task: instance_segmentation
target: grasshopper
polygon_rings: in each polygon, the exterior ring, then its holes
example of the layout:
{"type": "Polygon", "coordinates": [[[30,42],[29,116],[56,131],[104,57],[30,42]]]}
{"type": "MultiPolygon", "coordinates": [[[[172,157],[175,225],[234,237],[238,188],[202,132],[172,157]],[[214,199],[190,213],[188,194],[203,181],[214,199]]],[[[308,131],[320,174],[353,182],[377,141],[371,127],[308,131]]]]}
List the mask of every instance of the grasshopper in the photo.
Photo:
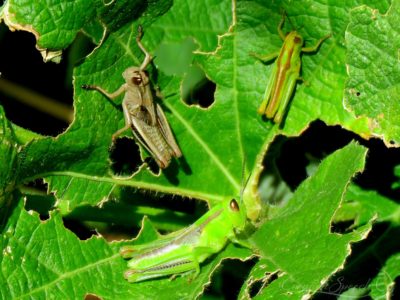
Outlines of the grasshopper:
{"type": "Polygon", "coordinates": [[[123,258],[130,259],[128,263],[128,271],[125,272],[124,277],[130,282],[138,282],[150,279],[172,275],[195,273],[193,277],[195,277],[200,273],[200,264],[212,255],[222,250],[229,240],[237,243],[244,244],[236,239],[236,235],[244,230],[247,218],[245,208],[241,201],[239,202],[234,199],[224,201],[214,207],[189,227],[167,235],[148,244],[122,247],[120,252],[123,258]]]}
{"type": "Polygon", "coordinates": [[[300,76],[301,62],[301,53],[304,52],[308,53],[317,51],[323,41],[332,36],[329,34],[320,39],[314,47],[303,47],[304,41],[303,37],[297,32],[293,31],[285,35],[282,30],[285,19],[285,14],[284,14],[278,26],[278,32],[280,37],[284,42],[280,51],[265,55],[261,55],[254,53],[250,54],[263,62],[267,62],[277,58],[272,70],[272,74],[265,91],[262,103],[258,110],[259,115],[265,114],[267,118],[272,119],[277,124],[281,123],[287,107],[295,89],[297,80],[303,80],[300,76]]]}
{"type": "Polygon", "coordinates": [[[139,26],[136,41],[138,46],[145,55],[145,57],[140,67],[133,66],[126,69],[122,75],[126,82],[115,91],[110,93],[99,86],[93,85],[83,85],[82,88],[88,90],[97,90],[109,99],[113,100],[124,92],[125,94],[122,105],[125,121],[125,126],[115,132],[112,136],[113,145],[118,136],[128,129],[131,128],[135,138],[153,157],[156,161],[160,168],[166,168],[169,164],[172,157],[178,158],[183,155],[173,135],[165,115],[160,105],[154,102],[149,77],[145,69],[151,62],[153,58],[141,43],[141,38],[143,34],[142,26],[139,26]]]}

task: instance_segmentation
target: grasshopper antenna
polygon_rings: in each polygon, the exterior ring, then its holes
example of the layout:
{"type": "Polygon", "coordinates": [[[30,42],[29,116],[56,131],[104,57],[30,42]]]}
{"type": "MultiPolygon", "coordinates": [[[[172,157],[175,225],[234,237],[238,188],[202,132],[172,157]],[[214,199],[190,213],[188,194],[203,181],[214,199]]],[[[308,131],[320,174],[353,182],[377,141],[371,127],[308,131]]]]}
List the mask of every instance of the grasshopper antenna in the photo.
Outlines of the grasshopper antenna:
{"type": "Polygon", "coordinates": [[[290,18],[287,16],[287,15],[285,11],[285,15],[290,24],[292,28],[292,30],[300,30],[302,28],[299,28],[297,29],[294,25],[290,18]]]}
{"type": "Polygon", "coordinates": [[[243,194],[246,187],[248,183],[251,176],[251,174],[246,178],[245,179],[246,167],[246,159],[244,158],[242,166],[242,181],[241,185],[242,185],[240,193],[240,200],[243,201],[243,194]]]}

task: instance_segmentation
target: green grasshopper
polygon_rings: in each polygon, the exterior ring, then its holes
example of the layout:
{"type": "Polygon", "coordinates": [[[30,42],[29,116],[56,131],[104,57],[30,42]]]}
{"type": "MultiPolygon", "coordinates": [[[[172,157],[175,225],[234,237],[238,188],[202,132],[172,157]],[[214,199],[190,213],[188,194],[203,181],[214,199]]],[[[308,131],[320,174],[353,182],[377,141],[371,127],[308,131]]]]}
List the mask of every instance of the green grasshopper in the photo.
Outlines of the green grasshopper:
{"type": "Polygon", "coordinates": [[[267,118],[272,119],[277,124],[281,123],[285,112],[296,86],[296,81],[303,79],[300,77],[301,61],[301,53],[305,52],[309,53],[314,52],[319,48],[323,41],[330,37],[330,34],[327,35],[320,39],[314,47],[303,47],[304,41],[302,36],[298,32],[293,31],[285,35],[282,30],[285,18],[284,14],[278,26],[278,32],[280,37],[284,42],[280,51],[265,55],[260,55],[252,52],[251,55],[264,62],[277,58],[272,70],[272,74],[265,91],[262,103],[258,110],[259,115],[265,114],[267,118]]]}
{"type": "Polygon", "coordinates": [[[130,259],[128,263],[128,271],[125,272],[124,277],[130,282],[139,282],[149,279],[173,275],[194,273],[194,277],[198,275],[200,271],[200,264],[212,255],[223,249],[229,240],[236,243],[245,244],[236,240],[236,235],[244,231],[247,219],[245,207],[235,199],[231,199],[220,204],[214,207],[189,227],[165,236],[148,244],[122,247],[120,252],[122,257],[130,259]]]}
{"type": "Polygon", "coordinates": [[[141,25],[139,26],[136,41],[139,47],[146,56],[140,67],[131,67],[125,70],[122,75],[126,82],[120,86],[117,90],[111,93],[96,85],[82,85],[82,88],[88,90],[97,90],[108,98],[113,100],[124,92],[125,94],[122,104],[125,121],[125,126],[115,132],[112,136],[113,144],[119,135],[128,129],[131,128],[137,141],[146,148],[149,153],[153,156],[160,168],[166,168],[169,164],[172,157],[180,157],[182,153],[173,135],[165,115],[160,105],[154,102],[149,78],[145,70],[152,60],[152,57],[140,42],[143,33],[141,25]]]}

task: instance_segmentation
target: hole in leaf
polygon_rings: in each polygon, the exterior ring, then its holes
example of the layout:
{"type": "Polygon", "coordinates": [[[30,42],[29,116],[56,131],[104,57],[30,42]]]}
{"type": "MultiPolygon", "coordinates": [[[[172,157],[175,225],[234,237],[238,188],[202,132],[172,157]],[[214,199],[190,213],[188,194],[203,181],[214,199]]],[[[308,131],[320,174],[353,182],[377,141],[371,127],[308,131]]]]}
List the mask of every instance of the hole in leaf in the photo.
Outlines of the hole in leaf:
{"type": "Polygon", "coordinates": [[[139,147],[133,139],[124,137],[116,139],[115,145],[110,149],[111,168],[114,174],[121,176],[130,176],[137,171],[142,162],[141,161],[139,150],[139,147]]]}
{"type": "Polygon", "coordinates": [[[261,280],[256,280],[250,285],[249,290],[250,298],[254,298],[261,290],[263,286],[263,281],[261,280]]]}
{"type": "Polygon", "coordinates": [[[362,94],[360,92],[356,92],[356,96],[358,97],[362,94]]]}
{"type": "Polygon", "coordinates": [[[0,79],[0,104],[4,107],[7,117],[14,123],[22,127],[44,135],[56,136],[65,130],[72,120],[73,114],[73,108],[72,71],[74,64],[91,52],[94,46],[88,38],[79,34],[74,42],[63,54],[63,58],[59,64],[49,62],[45,64],[41,55],[35,46],[36,42],[34,36],[30,33],[21,31],[11,32],[4,24],[0,24],[0,37],[1,41],[0,56],[4,58],[0,62],[0,68],[2,75],[0,79]]]}
{"type": "Polygon", "coordinates": [[[48,184],[41,179],[37,179],[24,185],[21,191],[22,193],[27,195],[26,198],[25,208],[27,211],[32,210],[40,214],[39,215],[41,220],[47,220],[49,217],[49,213],[54,207],[56,200],[53,194],[47,194],[48,184]]]}
{"type": "Polygon", "coordinates": [[[154,158],[150,156],[149,156],[145,158],[145,162],[148,166],[148,169],[155,175],[159,175],[160,173],[160,168],[154,158]]]}
{"type": "Polygon", "coordinates": [[[400,200],[400,193],[393,188],[393,183],[400,183],[400,178],[396,177],[393,166],[400,165],[400,149],[391,147],[391,148],[386,147],[382,140],[378,139],[371,139],[367,141],[360,140],[361,144],[368,147],[369,151],[366,160],[366,164],[364,172],[356,176],[353,181],[366,190],[374,190],[383,195],[398,201],[400,200]]]}
{"type": "Polygon", "coordinates": [[[271,283],[279,278],[279,271],[272,273],[266,273],[263,279],[257,281],[251,286],[250,293],[251,297],[254,297],[261,292],[264,288],[268,287],[271,283]]]}
{"type": "Polygon", "coordinates": [[[330,232],[333,233],[344,234],[352,231],[352,229],[351,228],[355,225],[354,220],[345,220],[347,221],[335,222],[331,224],[330,232]]]}
{"type": "Polygon", "coordinates": [[[345,146],[356,136],[348,131],[344,130],[339,126],[326,126],[323,122],[317,121],[312,123],[308,129],[298,138],[291,138],[282,144],[281,151],[276,161],[276,164],[282,177],[294,191],[300,183],[315,171],[322,159],[333,152],[345,146]]]}
{"type": "Polygon", "coordinates": [[[223,266],[221,273],[223,279],[222,284],[222,289],[225,299],[237,299],[240,291],[240,287],[242,286],[251,270],[251,269],[255,264],[255,259],[243,262],[238,260],[228,260],[224,261],[223,266]]]}
{"type": "Polygon", "coordinates": [[[367,239],[351,245],[351,252],[350,256],[346,258],[346,262],[344,268],[329,279],[317,293],[313,298],[318,300],[333,299],[337,299],[337,296],[351,288],[368,288],[371,282],[382,269],[387,259],[393,254],[398,252],[400,248],[400,240],[392,238],[400,234],[400,228],[396,227],[394,229],[390,223],[377,223],[373,225],[372,230],[368,235],[367,239]]]}
{"type": "MultiPolygon", "coordinates": [[[[139,232],[142,216],[138,216],[136,213],[137,207],[123,203],[119,199],[116,201],[109,199],[109,201],[104,203],[101,207],[97,206],[84,205],[75,208],[75,209],[63,218],[71,223],[76,223],[85,224],[84,230],[94,230],[102,235],[108,241],[127,239],[134,237],[139,232]]],[[[135,194],[131,194],[129,195],[135,199],[135,194]]],[[[115,190],[111,197],[114,198],[115,190]]]]}
{"type": "Polygon", "coordinates": [[[193,66],[189,70],[182,84],[182,97],[185,103],[189,105],[197,105],[203,108],[208,108],[213,104],[214,100],[214,95],[216,88],[216,84],[208,79],[207,78],[204,73],[199,67],[193,66]]]}
{"type": "Polygon", "coordinates": [[[63,221],[65,227],[71,231],[81,240],[86,240],[93,236],[97,234],[95,230],[89,228],[82,223],[78,221],[70,219],[64,218],[63,221]]]}
{"type": "Polygon", "coordinates": [[[255,263],[254,259],[243,262],[239,260],[228,259],[224,261],[221,268],[214,274],[209,287],[206,291],[205,295],[211,298],[222,299],[238,299],[239,292],[247,277],[255,263]]]}
{"type": "Polygon", "coordinates": [[[390,140],[389,143],[391,145],[395,145],[396,144],[394,140],[390,140]]]}
{"type": "Polygon", "coordinates": [[[48,189],[48,185],[43,179],[39,178],[40,179],[36,179],[26,184],[25,183],[25,188],[26,187],[29,189],[37,190],[39,192],[44,192],[46,193],[48,189]]]}
{"type": "Polygon", "coordinates": [[[261,177],[259,189],[262,200],[272,205],[280,205],[286,202],[292,196],[292,192],[296,189],[303,180],[314,173],[322,159],[334,151],[343,147],[350,142],[355,135],[342,129],[338,126],[330,127],[319,121],[312,123],[308,129],[299,137],[289,138],[282,136],[276,137],[269,149],[263,163],[265,167],[261,177]]]}
{"type": "Polygon", "coordinates": [[[119,199],[115,201],[110,200],[100,207],[94,207],[87,205],[81,206],[76,208],[64,218],[71,223],[85,224],[82,228],[85,232],[93,230],[99,233],[108,241],[112,241],[124,239],[130,239],[136,237],[140,230],[143,217],[147,216],[155,228],[162,234],[168,233],[174,231],[179,230],[192,224],[202,215],[208,211],[207,205],[202,201],[197,201],[177,196],[168,195],[125,187],[126,188],[116,188],[111,195],[112,199],[119,199]]]}
{"type": "Polygon", "coordinates": [[[55,197],[52,195],[30,195],[26,197],[26,201],[25,208],[27,211],[31,210],[35,211],[40,214],[39,215],[41,220],[43,221],[48,219],[49,217],[49,211],[53,209],[55,202],[55,197]]]}
{"type": "MultiPolygon", "coordinates": [[[[262,201],[271,205],[281,205],[292,196],[292,189],[282,178],[279,170],[276,165],[276,161],[279,156],[279,152],[283,144],[287,139],[282,136],[278,136],[271,144],[269,149],[266,154],[263,164],[265,167],[260,178],[259,188],[260,194],[262,201]]],[[[295,174],[296,172],[292,173],[295,174]]]]}
{"type": "Polygon", "coordinates": [[[284,196],[295,190],[303,180],[314,173],[323,159],[335,151],[342,148],[354,139],[369,149],[366,161],[366,165],[364,171],[356,176],[353,181],[358,185],[365,189],[372,190],[376,190],[381,194],[394,199],[400,200],[400,194],[392,188],[394,182],[400,183],[400,179],[395,176],[393,166],[400,165],[400,149],[396,148],[387,148],[381,140],[377,139],[364,140],[352,133],[343,129],[339,126],[328,126],[320,121],[314,121],[310,126],[301,136],[292,138],[278,136],[271,145],[263,162],[265,169],[262,174],[259,191],[261,192],[262,199],[266,199],[271,204],[276,204],[281,202],[284,196]],[[272,191],[277,194],[264,197],[263,193],[272,191]],[[263,188],[263,181],[270,180],[265,186],[273,186],[269,189],[263,188]],[[283,191],[278,191],[280,187],[283,191]]]}

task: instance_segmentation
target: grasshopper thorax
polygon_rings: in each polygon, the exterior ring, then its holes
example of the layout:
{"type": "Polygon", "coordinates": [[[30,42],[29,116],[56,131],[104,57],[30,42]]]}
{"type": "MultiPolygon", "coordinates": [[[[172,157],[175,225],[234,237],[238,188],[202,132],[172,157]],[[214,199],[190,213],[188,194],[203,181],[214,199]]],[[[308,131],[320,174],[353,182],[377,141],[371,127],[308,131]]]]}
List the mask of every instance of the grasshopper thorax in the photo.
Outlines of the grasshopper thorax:
{"type": "Polygon", "coordinates": [[[146,86],[149,82],[149,78],[146,72],[147,71],[142,70],[138,67],[130,67],[124,71],[122,75],[128,85],[133,86],[146,86]]]}

